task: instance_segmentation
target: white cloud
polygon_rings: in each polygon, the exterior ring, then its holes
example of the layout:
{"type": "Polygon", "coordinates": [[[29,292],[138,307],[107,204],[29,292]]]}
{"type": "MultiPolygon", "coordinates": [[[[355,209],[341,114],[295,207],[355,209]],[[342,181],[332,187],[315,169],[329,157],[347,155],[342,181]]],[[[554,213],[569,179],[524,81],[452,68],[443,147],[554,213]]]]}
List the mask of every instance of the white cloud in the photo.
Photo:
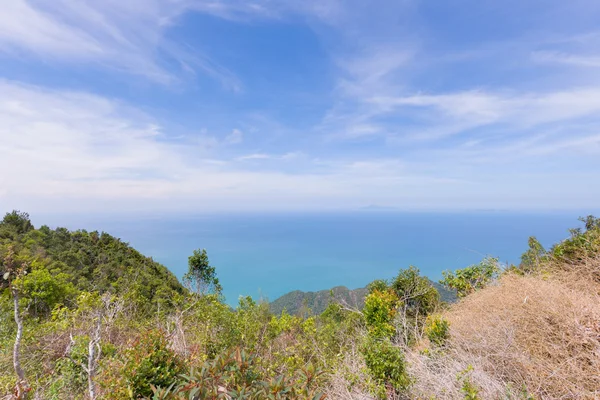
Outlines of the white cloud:
{"type": "MultiPolygon", "coordinates": [[[[115,208],[126,209],[229,209],[318,208],[361,204],[363,193],[379,193],[383,197],[395,195],[389,182],[395,182],[398,177],[372,179],[367,168],[360,174],[356,173],[361,166],[347,167],[343,164],[332,164],[326,171],[285,174],[276,168],[255,172],[236,169],[230,162],[216,159],[211,151],[188,140],[168,141],[160,125],[149,116],[123,103],[84,93],[53,90],[0,81],[0,170],[5,171],[0,178],[0,186],[3,190],[0,200],[2,207],[26,208],[30,210],[79,210],[115,208]]],[[[288,162],[298,157],[299,153],[285,153],[276,158],[288,162]]],[[[251,155],[246,158],[262,158],[262,155],[251,155]]]]}
{"type": "Polygon", "coordinates": [[[584,55],[572,54],[564,52],[554,51],[537,51],[532,54],[532,59],[537,62],[561,64],[570,65],[578,67],[587,67],[600,68],[600,55],[584,55]]]}
{"type": "Polygon", "coordinates": [[[224,142],[226,144],[230,145],[239,144],[243,142],[243,132],[238,129],[233,129],[233,130],[230,134],[225,137],[224,142]]]}
{"type": "MultiPolygon", "coordinates": [[[[48,211],[78,212],[83,211],[169,211],[335,209],[357,208],[373,203],[410,209],[479,207],[532,206],[532,202],[511,200],[510,189],[523,184],[522,197],[535,192],[538,198],[556,186],[547,184],[548,179],[540,179],[527,185],[521,182],[527,176],[512,176],[500,187],[508,193],[490,200],[490,191],[502,193],[495,182],[486,183],[484,176],[489,163],[476,172],[463,173],[469,164],[452,154],[421,153],[418,161],[393,157],[368,158],[364,157],[334,158],[316,160],[300,152],[269,155],[262,153],[251,154],[240,159],[269,160],[269,165],[252,172],[220,153],[221,147],[208,148],[186,137],[172,141],[163,133],[166,128],[150,116],[124,103],[84,93],[52,90],[0,80],[0,171],[0,209],[19,208],[33,212],[48,211]]],[[[574,207],[585,203],[589,196],[577,200],[579,184],[589,187],[584,178],[570,180],[574,207]]],[[[595,145],[591,139],[571,144],[589,147],[595,145]]],[[[543,153],[553,150],[540,148],[543,153]]]]}
{"type": "Polygon", "coordinates": [[[462,133],[473,128],[492,125],[508,126],[514,134],[524,129],[551,123],[561,124],[565,126],[583,117],[599,115],[600,109],[600,89],[594,87],[545,93],[526,93],[500,94],[477,91],[460,92],[448,94],[387,97],[374,97],[368,101],[379,108],[379,116],[396,113],[405,108],[414,108],[426,110],[421,124],[416,127],[420,132],[410,133],[409,137],[416,139],[426,139],[431,140],[450,135],[462,133]]]}
{"type": "MultiPolygon", "coordinates": [[[[57,0],[50,2],[26,0],[9,0],[0,14],[0,51],[22,54],[30,54],[49,60],[85,63],[121,70],[131,74],[140,75],[160,83],[169,84],[177,81],[182,74],[198,71],[210,75],[222,83],[224,87],[236,91],[241,89],[241,83],[234,74],[197,50],[191,51],[167,40],[163,34],[178,17],[192,6],[189,2],[174,0],[105,0],[101,1],[57,0]],[[166,66],[170,64],[179,64],[180,70],[166,66]]],[[[198,2],[206,5],[211,2],[198,2]]]]}
{"type": "Polygon", "coordinates": [[[254,154],[250,154],[242,156],[236,158],[236,160],[240,161],[253,160],[263,160],[272,158],[273,157],[269,155],[264,153],[252,153],[254,154]]]}

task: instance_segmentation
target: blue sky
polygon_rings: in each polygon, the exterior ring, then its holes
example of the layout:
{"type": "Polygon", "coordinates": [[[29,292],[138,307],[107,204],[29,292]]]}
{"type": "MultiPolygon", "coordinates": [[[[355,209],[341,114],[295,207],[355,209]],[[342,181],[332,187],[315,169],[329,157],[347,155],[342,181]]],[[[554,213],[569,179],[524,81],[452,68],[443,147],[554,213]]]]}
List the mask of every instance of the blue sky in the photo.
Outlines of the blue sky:
{"type": "Polygon", "coordinates": [[[152,212],[350,210],[372,205],[409,210],[509,209],[514,210],[598,209],[600,185],[600,2],[589,0],[555,0],[357,1],[89,0],[7,0],[0,17],[0,208],[45,212],[137,211],[152,212]]]}

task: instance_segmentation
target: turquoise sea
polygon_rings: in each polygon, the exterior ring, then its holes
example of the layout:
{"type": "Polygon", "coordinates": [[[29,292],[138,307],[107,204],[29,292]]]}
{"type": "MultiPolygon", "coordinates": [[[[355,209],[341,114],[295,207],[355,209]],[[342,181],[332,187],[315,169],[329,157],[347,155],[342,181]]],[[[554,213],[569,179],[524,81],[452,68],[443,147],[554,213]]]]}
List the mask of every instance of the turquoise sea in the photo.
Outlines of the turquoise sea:
{"type": "Polygon", "coordinates": [[[393,277],[399,269],[414,265],[432,279],[439,280],[443,270],[460,268],[477,262],[487,255],[497,256],[504,262],[518,262],[521,254],[526,250],[528,236],[535,235],[546,247],[568,236],[568,229],[577,226],[579,213],[534,214],[501,212],[445,213],[410,213],[362,211],[349,213],[235,214],[180,216],[136,216],[123,217],[91,216],[65,219],[59,216],[32,218],[36,226],[44,222],[54,227],[58,223],[71,229],[104,230],[128,242],[143,253],[164,264],[180,278],[187,270],[187,258],[195,248],[206,248],[212,265],[216,267],[228,303],[235,304],[240,294],[272,299],[292,290],[314,291],[342,285],[352,288],[362,287],[374,279],[393,277]]]}

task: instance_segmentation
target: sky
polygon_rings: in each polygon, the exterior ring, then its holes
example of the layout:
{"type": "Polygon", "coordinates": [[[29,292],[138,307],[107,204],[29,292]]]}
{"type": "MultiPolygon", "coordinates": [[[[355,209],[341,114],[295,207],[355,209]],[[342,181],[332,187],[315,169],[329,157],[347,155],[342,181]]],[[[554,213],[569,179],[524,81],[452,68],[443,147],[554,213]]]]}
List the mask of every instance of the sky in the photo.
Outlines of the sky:
{"type": "Polygon", "coordinates": [[[39,212],[179,212],[392,209],[407,210],[565,210],[598,208],[600,183],[600,3],[596,0],[457,0],[451,1],[417,0],[229,0],[5,0],[0,21],[0,209],[39,212]]]}

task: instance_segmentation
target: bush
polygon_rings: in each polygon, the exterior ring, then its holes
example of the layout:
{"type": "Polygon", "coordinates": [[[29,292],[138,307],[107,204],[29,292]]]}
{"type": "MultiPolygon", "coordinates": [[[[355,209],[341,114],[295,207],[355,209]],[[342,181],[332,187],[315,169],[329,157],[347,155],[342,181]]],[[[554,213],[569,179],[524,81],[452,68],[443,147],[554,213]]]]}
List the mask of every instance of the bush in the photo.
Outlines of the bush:
{"type": "Polygon", "coordinates": [[[587,258],[594,258],[600,254],[600,219],[590,215],[590,216],[578,219],[584,223],[584,229],[578,228],[570,230],[571,237],[554,246],[551,250],[551,255],[557,259],[571,263],[576,263],[587,258]]]}
{"type": "Polygon", "coordinates": [[[439,282],[452,289],[456,290],[459,297],[463,297],[487,286],[490,282],[498,277],[500,270],[497,258],[487,257],[478,264],[467,267],[463,269],[456,270],[455,272],[443,271],[444,279],[439,282]]]}
{"type": "Polygon", "coordinates": [[[124,378],[130,394],[133,398],[148,397],[152,395],[152,386],[159,387],[168,387],[179,382],[179,375],[185,372],[182,361],[178,358],[176,354],[168,348],[168,344],[164,334],[160,331],[151,330],[143,334],[126,353],[126,360],[122,372],[124,378]]]}
{"type": "Polygon", "coordinates": [[[421,276],[418,268],[411,266],[407,269],[400,270],[397,276],[392,282],[390,286],[397,296],[402,302],[408,316],[413,317],[424,316],[434,311],[439,304],[440,298],[439,293],[428,278],[421,276]]]}
{"type": "Polygon", "coordinates": [[[206,361],[201,368],[183,377],[184,381],[178,386],[173,385],[165,388],[154,387],[154,400],[183,399],[207,399],[226,398],[250,400],[275,399],[303,400],[308,399],[319,400],[325,397],[314,388],[322,372],[311,364],[301,369],[293,376],[278,376],[271,379],[263,379],[257,360],[253,355],[239,349],[235,349],[231,352],[221,354],[213,360],[206,361]]]}
{"type": "Polygon", "coordinates": [[[363,353],[368,370],[373,379],[387,390],[391,390],[397,393],[408,388],[410,381],[406,368],[405,358],[400,347],[394,346],[389,339],[385,339],[369,338],[363,346],[363,353]]]}
{"type": "Polygon", "coordinates": [[[439,346],[443,346],[446,342],[449,337],[449,323],[446,319],[439,315],[432,315],[428,316],[425,327],[425,333],[432,344],[439,346]]]}
{"type": "Polygon", "coordinates": [[[396,307],[398,303],[398,298],[390,291],[383,291],[375,290],[366,297],[363,313],[370,335],[380,338],[389,338],[395,334],[395,329],[393,322],[396,312],[396,307]]]}

